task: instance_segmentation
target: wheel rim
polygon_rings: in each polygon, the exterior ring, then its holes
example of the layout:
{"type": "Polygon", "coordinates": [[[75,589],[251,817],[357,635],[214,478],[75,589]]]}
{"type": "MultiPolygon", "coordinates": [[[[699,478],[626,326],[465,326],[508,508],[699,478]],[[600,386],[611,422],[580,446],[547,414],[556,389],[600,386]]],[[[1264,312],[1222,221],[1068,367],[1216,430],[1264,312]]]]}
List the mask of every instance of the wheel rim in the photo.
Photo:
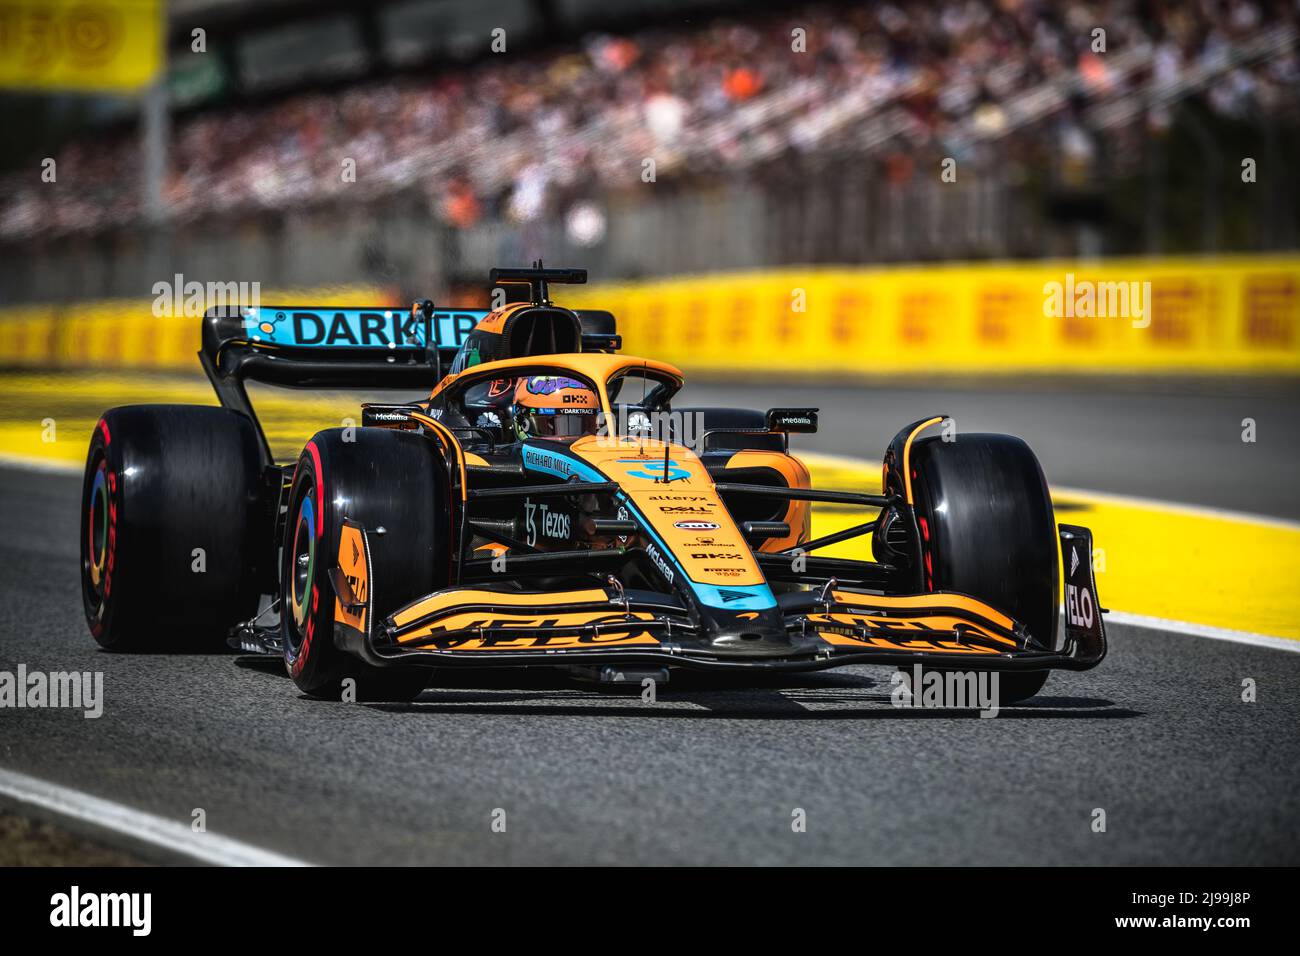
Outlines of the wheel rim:
{"type": "Polygon", "coordinates": [[[309,488],[305,493],[298,509],[292,546],[290,552],[287,578],[289,582],[289,600],[296,636],[300,637],[304,632],[309,611],[316,554],[315,521],[314,506],[309,488]]]}
{"type": "Polygon", "coordinates": [[[109,516],[109,494],[106,460],[100,457],[93,480],[86,512],[86,529],[87,541],[85,565],[91,593],[97,602],[103,599],[108,556],[109,516]]]}

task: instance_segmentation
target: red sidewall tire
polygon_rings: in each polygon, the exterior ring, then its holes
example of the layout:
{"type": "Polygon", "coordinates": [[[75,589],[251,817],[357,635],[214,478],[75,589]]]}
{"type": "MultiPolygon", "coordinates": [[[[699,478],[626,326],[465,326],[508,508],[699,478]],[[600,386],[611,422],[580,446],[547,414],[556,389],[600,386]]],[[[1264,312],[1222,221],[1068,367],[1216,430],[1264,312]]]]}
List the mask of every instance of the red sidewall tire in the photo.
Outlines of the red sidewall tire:
{"type": "MultiPolygon", "coordinates": [[[[1022,623],[1036,639],[1050,648],[1055,647],[1059,607],[1057,542],[1054,512],[1045,477],[1037,458],[1023,440],[1007,435],[968,433],[949,443],[932,437],[915,442],[911,455],[914,504],[921,541],[922,570],[925,590],[953,590],[984,601],[1022,623]]],[[[1016,672],[1004,671],[999,673],[1000,699],[1007,704],[1035,695],[1047,681],[1048,671],[1016,672]]]]}
{"type": "Polygon", "coordinates": [[[450,506],[442,460],[426,438],[412,433],[377,428],[330,429],[317,434],[301,453],[292,482],[281,556],[281,626],[286,668],[299,690],[312,697],[339,699],[344,678],[356,680],[358,699],[408,699],[422,690],[429,671],[423,668],[372,667],[335,645],[335,595],[329,574],[338,564],[339,538],[345,518],[359,523],[370,535],[370,584],[372,600],[368,624],[371,629],[399,607],[448,584],[450,569],[450,506]],[[382,526],[384,535],[372,534],[382,526]]]}
{"type": "Polygon", "coordinates": [[[88,450],[82,488],[79,545],[83,604],[90,633],[101,646],[116,650],[222,650],[230,627],[256,613],[262,571],[269,571],[270,521],[262,507],[260,446],[252,422],[238,414],[215,406],[139,405],[110,409],[96,424],[88,450]]]}
{"type": "Polygon", "coordinates": [[[83,604],[88,625],[92,635],[103,647],[113,647],[118,606],[113,590],[117,575],[117,526],[121,508],[119,467],[109,459],[108,425],[102,418],[96,425],[89,450],[83,480],[81,518],[79,525],[81,575],[83,604]]]}
{"type": "Polygon", "coordinates": [[[336,693],[347,669],[343,654],[332,646],[332,592],[327,603],[324,595],[327,587],[325,515],[320,496],[324,479],[314,439],[306,447],[295,470],[285,530],[285,544],[281,559],[281,611],[286,669],[297,686],[308,694],[323,695],[336,693]],[[307,567],[302,567],[300,558],[308,557],[307,567]],[[329,614],[321,613],[326,603],[329,614]]]}

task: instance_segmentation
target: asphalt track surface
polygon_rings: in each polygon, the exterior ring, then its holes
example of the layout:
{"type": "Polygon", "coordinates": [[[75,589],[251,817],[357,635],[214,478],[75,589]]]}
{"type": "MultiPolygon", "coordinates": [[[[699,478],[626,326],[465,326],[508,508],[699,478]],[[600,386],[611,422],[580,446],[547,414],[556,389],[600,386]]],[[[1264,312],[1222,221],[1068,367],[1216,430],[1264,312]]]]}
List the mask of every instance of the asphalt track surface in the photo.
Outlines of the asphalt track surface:
{"type": "MultiPolygon", "coordinates": [[[[1053,675],[1043,695],[988,720],[971,711],[898,709],[891,705],[888,670],[861,667],[742,687],[698,677],[669,684],[655,703],[595,692],[544,672],[465,675],[441,680],[411,706],[348,704],[302,700],[277,667],[230,655],[116,655],[99,651],[86,631],[77,593],[77,477],[0,467],[1,670],[102,670],[107,702],[98,721],[67,710],[0,711],[0,765],[185,823],[203,807],[210,831],[318,863],[1163,864],[1300,864],[1300,654],[1112,624],[1112,653],[1096,671],[1053,675]],[[1256,681],[1257,703],[1239,699],[1245,678],[1256,681]],[[791,832],[795,808],[806,812],[806,833],[791,832]],[[1097,808],[1106,813],[1106,833],[1091,829],[1097,808]],[[492,832],[497,809],[505,811],[506,832],[492,832]]],[[[1282,516],[1296,516],[1297,401],[1291,392],[1184,395],[1076,391],[1045,393],[774,388],[694,389],[693,401],[823,406],[826,429],[805,447],[873,458],[897,426],[934,410],[955,415],[960,429],[1018,431],[1038,449],[1052,482],[1282,516]],[[1260,441],[1242,451],[1242,417],[1256,417],[1260,441]]]]}

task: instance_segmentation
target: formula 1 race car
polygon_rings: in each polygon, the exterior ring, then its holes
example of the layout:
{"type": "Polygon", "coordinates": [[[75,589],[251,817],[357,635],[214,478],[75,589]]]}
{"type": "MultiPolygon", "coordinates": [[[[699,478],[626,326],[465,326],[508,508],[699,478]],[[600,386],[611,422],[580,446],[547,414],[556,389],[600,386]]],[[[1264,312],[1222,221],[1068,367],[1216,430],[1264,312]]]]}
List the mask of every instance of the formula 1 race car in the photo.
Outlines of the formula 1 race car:
{"type": "Polygon", "coordinates": [[[296,686],[307,695],[337,698],[349,685],[359,699],[410,700],[428,683],[429,667],[549,666],[603,682],[666,680],[674,667],[731,672],[793,672],[858,663],[1000,673],[1001,700],[1008,704],[1039,692],[1051,668],[1085,670],[1102,661],[1106,647],[1086,528],[1056,524],[1041,467],[1024,441],[996,433],[922,437],[945,417],[925,417],[903,428],[885,451],[882,494],[812,489],[807,468],[788,451],[789,434],[816,431],[817,409],[674,408],[683,373],[666,363],[618,354],[622,341],[609,312],[564,309],[550,302],[548,284],[586,281],[585,270],[493,269],[491,283],[529,294],[494,311],[438,310],[428,300],[405,310],[268,307],[210,309],[203,319],[200,360],[222,406],[146,405],[113,408],[99,421],[90,444],[83,491],[82,576],[86,615],[96,641],[112,649],[229,645],[248,652],[281,654],[296,686]],[[276,463],[244,386],[248,379],[297,388],[433,389],[419,402],[361,405],[361,425],[320,430],[292,462],[276,463]],[[813,502],[869,508],[875,518],[813,539],[809,530],[813,502]],[[869,534],[874,561],[826,557],[817,550],[869,534]],[[1064,559],[1065,612],[1061,628],[1058,539],[1064,559]]]}

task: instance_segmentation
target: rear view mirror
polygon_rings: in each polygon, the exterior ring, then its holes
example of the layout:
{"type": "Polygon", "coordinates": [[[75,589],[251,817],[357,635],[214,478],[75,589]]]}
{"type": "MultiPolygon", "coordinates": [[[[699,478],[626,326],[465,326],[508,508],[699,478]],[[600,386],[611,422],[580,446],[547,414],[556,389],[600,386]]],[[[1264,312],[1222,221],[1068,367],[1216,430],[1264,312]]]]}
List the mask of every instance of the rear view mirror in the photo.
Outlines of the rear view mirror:
{"type": "Polygon", "coordinates": [[[775,408],[767,411],[766,416],[766,423],[769,430],[774,432],[797,433],[812,433],[818,430],[818,408],[775,408]]]}

